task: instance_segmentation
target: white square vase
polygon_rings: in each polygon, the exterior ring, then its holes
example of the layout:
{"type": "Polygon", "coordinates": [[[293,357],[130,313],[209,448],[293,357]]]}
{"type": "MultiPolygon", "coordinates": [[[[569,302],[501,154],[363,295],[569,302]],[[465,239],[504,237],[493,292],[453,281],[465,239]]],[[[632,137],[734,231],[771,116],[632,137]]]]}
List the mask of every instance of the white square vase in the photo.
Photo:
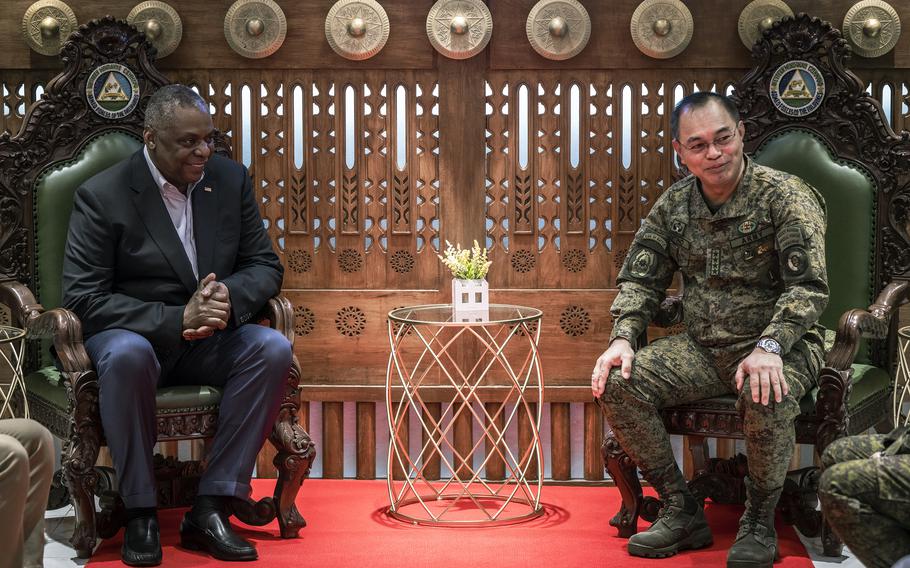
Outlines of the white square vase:
{"type": "Polygon", "coordinates": [[[489,320],[489,291],[488,282],[484,279],[471,280],[465,279],[452,279],[452,303],[454,320],[463,322],[484,321],[489,320]]]}

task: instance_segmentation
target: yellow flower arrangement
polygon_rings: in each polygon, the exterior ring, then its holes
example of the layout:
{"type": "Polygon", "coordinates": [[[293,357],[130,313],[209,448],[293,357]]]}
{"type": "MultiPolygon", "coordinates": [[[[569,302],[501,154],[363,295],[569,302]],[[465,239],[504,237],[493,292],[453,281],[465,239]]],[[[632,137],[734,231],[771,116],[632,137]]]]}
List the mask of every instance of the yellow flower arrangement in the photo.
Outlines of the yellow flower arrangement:
{"type": "Polygon", "coordinates": [[[447,247],[443,255],[437,255],[444,265],[451,270],[454,278],[471,280],[484,279],[492,262],[488,260],[488,250],[480,247],[478,241],[474,240],[473,248],[469,249],[462,249],[458,243],[454,246],[446,240],[447,247]]]}

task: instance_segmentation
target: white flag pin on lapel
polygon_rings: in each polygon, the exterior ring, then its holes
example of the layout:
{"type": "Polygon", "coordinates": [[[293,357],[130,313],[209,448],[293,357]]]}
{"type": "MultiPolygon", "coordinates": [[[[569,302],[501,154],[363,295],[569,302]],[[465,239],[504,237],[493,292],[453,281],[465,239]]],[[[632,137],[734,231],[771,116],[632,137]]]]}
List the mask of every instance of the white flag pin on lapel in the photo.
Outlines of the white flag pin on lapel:
{"type": "Polygon", "coordinates": [[[212,192],[212,188],[208,186],[205,186],[203,189],[204,192],[212,192]]]}

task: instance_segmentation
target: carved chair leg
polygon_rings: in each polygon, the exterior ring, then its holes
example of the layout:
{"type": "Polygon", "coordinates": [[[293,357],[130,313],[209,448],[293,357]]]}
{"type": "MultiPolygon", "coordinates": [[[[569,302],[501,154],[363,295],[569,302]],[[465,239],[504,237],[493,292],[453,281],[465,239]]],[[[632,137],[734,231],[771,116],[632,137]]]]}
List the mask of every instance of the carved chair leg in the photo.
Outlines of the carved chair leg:
{"type": "Polygon", "coordinates": [[[617,527],[619,536],[623,538],[632,537],[637,531],[637,521],[642,509],[643,498],[641,485],[638,478],[636,466],[622,448],[610,429],[604,440],[602,450],[606,468],[620,492],[623,500],[619,511],[610,521],[610,525],[617,527]]]}
{"type": "Polygon", "coordinates": [[[299,397],[299,380],[300,368],[296,358],[294,357],[287,395],[283,403],[271,435],[270,440],[278,452],[273,461],[279,474],[274,493],[274,501],[277,506],[277,515],[282,538],[297,538],[300,529],[306,526],[306,522],[296,507],[295,500],[302,483],[309,474],[315,455],[315,446],[308,434],[298,423],[299,397]]]}
{"type": "Polygon", "coordinates": [[[90,558],[96,543],[96,528],[94,490],[97,480],[97,474],[94,468],[94,463],[97,458],[99,446],[91,441],[77,440],[72,445],[72,450],[62,463],[63,477],[68,488],[75,512],[76,522],[73,534],[70,541],[79,558],[90,558]]]}
{"type": "Polygon", "coordinates": [[[703,436],[691,435],[686,435],[683,440],[684,448],[688,450],[688,456],[691,461],[689,463],[691,470],[683,473],[693,477],[702,473],[707,469],[708,461],[710,457],[710,452],[707,439],[703,436]]]}
{"type": "Polygon", "coordinates": [[[94,467],[99,454],[102,438],[102,428],[99,412],[98,383],[94,371],[75,374],[66,373],[68,381],[67,389],[71,412],[70,435],[61,465],[64,480],[67,485],[75,510],[76,524],[70,541],[79,558],[87,558],[91,556],[96,543],[95,488],[98,481],[98,475],[94,467]]]}

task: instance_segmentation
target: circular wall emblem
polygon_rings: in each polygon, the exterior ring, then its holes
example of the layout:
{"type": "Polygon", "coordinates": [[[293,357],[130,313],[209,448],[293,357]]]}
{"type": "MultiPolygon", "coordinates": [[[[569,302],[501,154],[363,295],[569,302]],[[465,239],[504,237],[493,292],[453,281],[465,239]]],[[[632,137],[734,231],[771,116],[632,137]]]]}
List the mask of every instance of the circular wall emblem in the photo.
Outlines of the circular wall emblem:
{"type": "Polygon", "coordinates": [[[772,76],[769,89],[772,102],[779,111],[789,116],[805,116],[817,110],[824,98],[825,92],[825,85],[824,78],[818,68],[806,61],[800,60],[793,60],[779,66],[772,76]]]}
{"type": "Polygon", "coordinates": [[[118,119],[129,115],[136,107],[139,101],[139,85],[135,74],[127,67],[121,64],[113,63],[108,63],[99,66],[92,71],[86,83],[86,94],[89,105],[98,115],[108,119],[118,119]]]}

